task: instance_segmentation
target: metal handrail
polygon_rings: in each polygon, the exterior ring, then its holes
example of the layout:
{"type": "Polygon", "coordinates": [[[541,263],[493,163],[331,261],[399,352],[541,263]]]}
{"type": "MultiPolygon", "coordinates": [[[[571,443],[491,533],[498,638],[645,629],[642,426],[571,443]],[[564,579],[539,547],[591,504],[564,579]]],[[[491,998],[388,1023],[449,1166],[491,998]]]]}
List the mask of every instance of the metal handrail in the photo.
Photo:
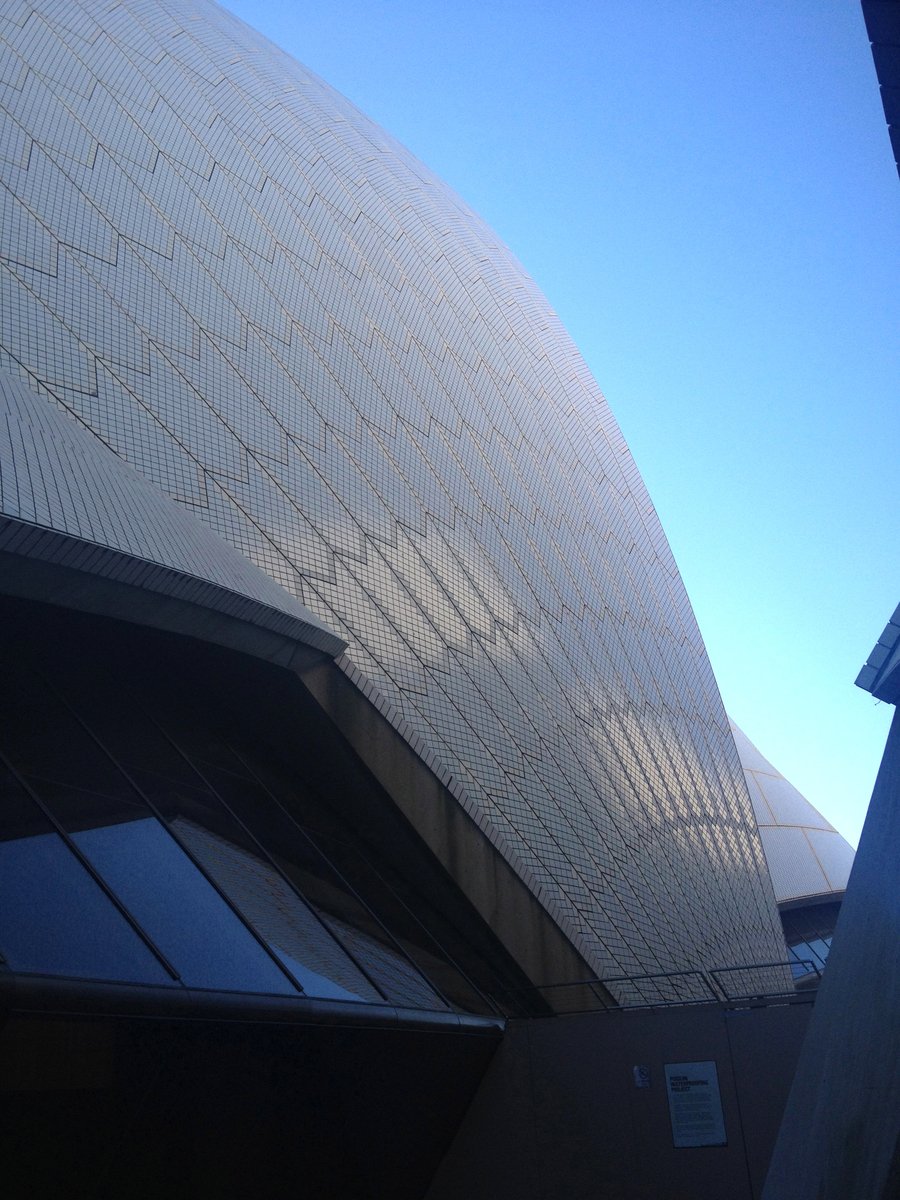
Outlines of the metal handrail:
{"type": "MultiPolygon", "coordinates": [[[[790,971],[792,967],[798,963],[808,963],[815,970],[817,981],[821,979],[821,973],[811,960],[800,960],[794,959],[752,964],[744,966],[719,967],[709,969],[709,974],[722,993],[725,999],[731,1001],[776,998],[781,996],[793,994],[794,989],[775,991],[756,990],[744,993],[731,993],[719,976],[731,973],[756,970],[765,970],[786,968],[790,971]]],[[[793,983],[792,971],[790,976],[793,983]]]]}
{"type": "Polygon", "coordinates": [[[542,994],[572,992],[576,989],[585,989],[598,1003],[564,1010],[566,1015],[575,1015],[586,1012],[643,1008],[672,1007],[706,1003],[737,1003],[745,1001],[772,1002],[803,995],[790,987],[762,987],[743,993],[733,993],[721,976],[731,976],[738,972],[788,970],[799,962],[811,966],[819,982],[822,973],[811,960],[781,960],[772,962],[753,963],[721,967],[614,977],[594,977],[562,982],[534,985],[534,990],[542,994]],[[679,981],[692,980],[697,986],[697,993],[687,996],[662,995],[666,985],[661,981],[673,981],[673,991],[677,990],[679,981]],[[633,999],[624,995],[626,988],[632,988],[639,998],[633,999]],[[647,991],[657,988],[658,994],[648,999],[647,991]]]}

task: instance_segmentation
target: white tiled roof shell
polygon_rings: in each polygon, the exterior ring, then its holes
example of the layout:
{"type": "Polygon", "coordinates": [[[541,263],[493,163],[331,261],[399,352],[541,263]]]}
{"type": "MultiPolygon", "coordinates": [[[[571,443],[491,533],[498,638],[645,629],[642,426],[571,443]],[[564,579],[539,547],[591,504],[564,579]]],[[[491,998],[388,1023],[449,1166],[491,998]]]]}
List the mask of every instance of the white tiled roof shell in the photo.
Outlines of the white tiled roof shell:
{"type": "Polygon", "coordinates": [[[816,809],[775,769],[732,720],[731,726],[752,801],[776,897],[779,903],[810,897],[826,896],[832,893],[842,894],[846,887],[854,857],[853,848],[816,809]]]}
{"type": "Polygon", "coordinates": [[[258,625],[336,656],[344,650],[343,643],[281,587],[198,520],[184,506],[178,505],[111,451],[101,441],[15,377],[0,372],[0,551],[60,564],[258,625]]]}
{"type": "Polygon", "coordinates": [[[25,378],[288,590],[349,644],[347,671],[366,681],[598,972],[632,973],[780,958],[781,940],[770,885],[740,767],[701,639],[662,531],[623,439],[585,365],[539,291],[496,237],[452,192],[344,99],[256,34],[210,3],[49,2],[5,4],[0,11],[0,171],[3,241],[0,263],[0,368],[25,378]]]}

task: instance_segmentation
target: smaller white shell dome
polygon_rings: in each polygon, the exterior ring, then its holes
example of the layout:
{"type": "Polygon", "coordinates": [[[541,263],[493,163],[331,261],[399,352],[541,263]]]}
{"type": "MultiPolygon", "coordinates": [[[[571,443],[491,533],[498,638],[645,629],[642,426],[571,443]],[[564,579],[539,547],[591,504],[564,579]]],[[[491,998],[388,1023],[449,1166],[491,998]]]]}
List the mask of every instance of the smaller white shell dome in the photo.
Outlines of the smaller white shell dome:
{"type": "Polygon", "coordinates": [[[776,898],[779,904],[800,899],[825,897],[842,894],[846,888],[854,857],[854,850],[822,815],[760,752],[732,720],[731,727],[755,813],[776,898]]]}

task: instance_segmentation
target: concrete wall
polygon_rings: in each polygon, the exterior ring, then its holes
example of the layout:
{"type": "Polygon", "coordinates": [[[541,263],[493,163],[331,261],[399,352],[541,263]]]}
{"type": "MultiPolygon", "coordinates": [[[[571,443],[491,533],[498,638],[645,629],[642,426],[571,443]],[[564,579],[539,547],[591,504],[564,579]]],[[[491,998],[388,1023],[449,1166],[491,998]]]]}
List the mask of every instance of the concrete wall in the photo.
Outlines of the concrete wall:
{"type": "Polygon", "coordinates": [[[786,1112],[765,1191],[765,1200],[895,1200],[900,1194],[900,938],[900,713],[896,714],[892,726],[832,944],[828,964],[786,1112]]]}
{"type": "Polygon", "coordinates": [[[812,1006],[796,1004],[736,1010],[710,1005],[637,1012],[617,1011],[512,1023],[457,1136],[427,1194],[428,1200],[581,1200],[755,1200],[759,1195],[812,1006]],[[727,1146],[681,1149],[673,1147],[664,1076],[664,1063],[715,1060],[727,1133],[727,1146]],[[650,1068],[650,1088],[637,1089],[632,1075],[635,1064],[650,1068]]]}
{"type": "Polygon", "coordinates": [[[3,1200],[51,1200],[79,1196],[89,1200],[260,1200],[300,1197],[322,1200],[419,1200],[468,1104],[496,1044],[496,1038],[443,1028],[367,1027],[267,1020],[172,1020],[153,1015],[11,1011],[0,1028],[0,1154],[3,1200]]]}

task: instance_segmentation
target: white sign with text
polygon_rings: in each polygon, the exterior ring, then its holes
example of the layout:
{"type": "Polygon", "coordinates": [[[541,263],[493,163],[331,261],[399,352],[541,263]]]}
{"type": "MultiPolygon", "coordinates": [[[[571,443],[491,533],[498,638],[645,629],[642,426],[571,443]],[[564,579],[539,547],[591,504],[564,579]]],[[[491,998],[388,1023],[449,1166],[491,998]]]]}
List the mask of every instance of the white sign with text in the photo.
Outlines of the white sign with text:
{"type": "Polygon", "coordinates": [[[715,1061],[665,1064],[665,1078],[674,1145],[676,1148],[689,1147],[722,1146],[727,1143],[715,1061]]]}

